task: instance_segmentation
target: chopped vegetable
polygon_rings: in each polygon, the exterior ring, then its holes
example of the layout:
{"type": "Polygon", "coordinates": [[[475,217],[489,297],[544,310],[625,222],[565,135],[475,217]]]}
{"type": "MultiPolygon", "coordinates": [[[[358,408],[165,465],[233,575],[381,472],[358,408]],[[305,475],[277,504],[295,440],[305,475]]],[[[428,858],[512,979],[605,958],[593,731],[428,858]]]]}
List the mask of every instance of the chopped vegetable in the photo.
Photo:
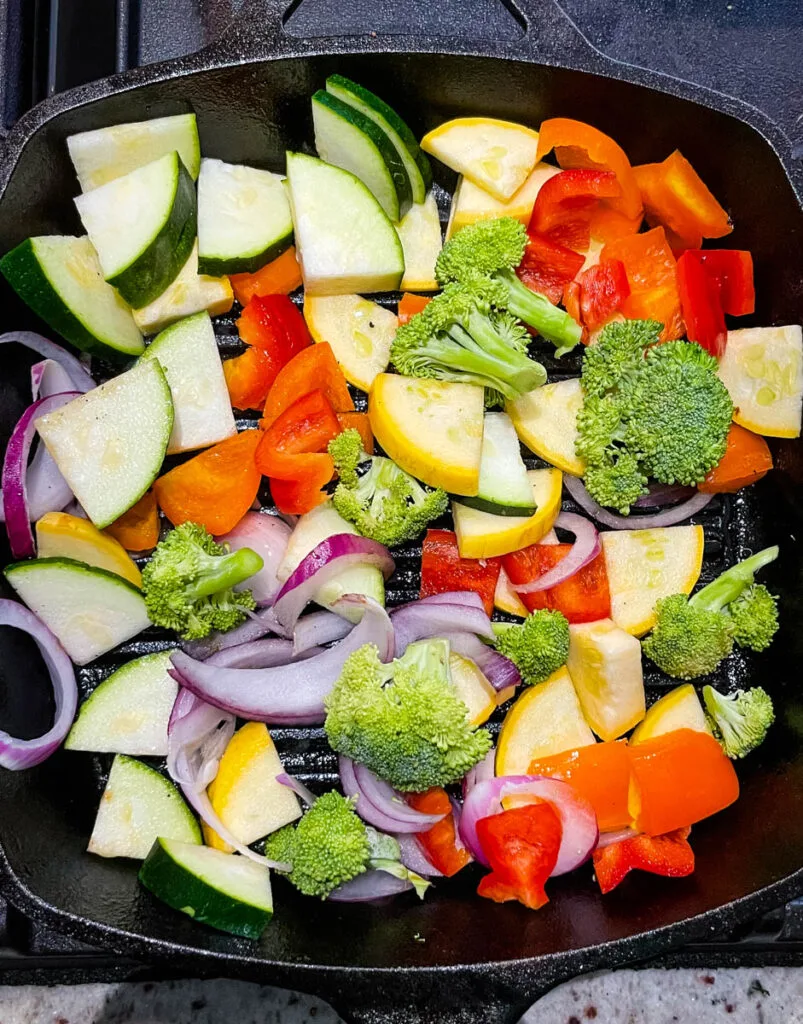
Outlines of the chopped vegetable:
{"type": "Polygon", "coordinates": [[[632,746],[636,746],[661,735],[680,729],[691,729],[706,733],[711,733],[703,707],[693,685],[686,683],[675,687],[650,706],[644,718],[631,735],[628,742],[632,746]]]}
{"type": "Polygon", "coordinates": [[[332,499],[335,508],[341,516],[354,524],[361,534],[391,547],[419,537],[430,521],[443,514],[448,506],[448,497],[443,490],[427,490],[389,459],[365,454],[358,430],[343,431],[329,443],[328,450],[340,479],[332,499]]]}
{"type": "Polygon", "coordinates": [[[431,300],[431,296],[423,296],[405,291],[398,303],[397,311],[398,325],[402,325],[406,323],[415,315],[423,311],[423,310],[431,300]]]}
{"type": "Polygon", "coordinates": [[[420,597],[424,598],[433,595],[458,591],[471,591],[479,595],[489,616],[493,613],[493,598],[501,564],[499,558],[487,558],[483,559],[463,558],[459,554],[456,535],[452,531],[429,529],[423,542],[421,560],[421,582],[420,597]]]}
{"type": "Polygon", "coordinates": [[[566,663],[569,653],[569,626],[567,620],[560,612],[543,609],[531,613],[522,624],[497,623],[495,627],[496,638],[495,645],[497,649],[516,664],[526,685],[540,684],[566,663]]]}
{"type": "Polygon", "coordinates": [[[594,851],[593,858],[594,872],[601,891],[604,895],[616,888],[631,870],[640,870],[664,877],[685,877],[693,873],[695,864],[694,854],[688,842],[691,829],[687,826],[659,836],[640,835],[607,845],[594,851]]]}
{"type": "Polygon", "coordinates": [[[491,736],[484,730],[471,730],[466,707],[456,696],[450,684],[447,664],[448,644],[441,640],[428,640],[410,644],[402,657],[387,665],[381,663],[376,647],[368,644],[350,656],[327,700],[326,734],[333,749],[365,766],[399,790],[420,791],[458,781],[475,764],[485,756],[491,745],[491,736]]]}
{"type": "Polygon", "coordinates": [[[540,802],[519,807],[480,819],[477,823],[477,834],[484,853],[492,869],[491,874],[484,876],[477,889],[479,895],[497,902],[517,900],[530,909],[538,909],[549,901],[543,886],[556,865],[561,842],[562,830],[558,815],[549,803],[540,802]]]}
{"type": "Polygon", "coordinates": [[[606,244],[600,255],[601,260],[620,260],[624,266],[629,288],[629,294],[622,303],[622,312],[626,318],[658,321],[662,326],[660,341],[667,341],[682,337],[684,331],[677,277],[677,262],[669,245],[663,228],[658,227],[644,233],[629,235],[606,244]]]}
{"type": "Polygon", "coordinates": [[[772,455],[766,441],[759,435],[747,430],[736,423],[732,423],[728,434],[726,451],[719,463],[708,473],[703,481],[698,484],[698,490],[705,493],[733,493],[762,479],[773,466],[772,455]]]}
{"type": "Polygon", "coordinates": [[[622,190],[613,171],[577,168],[560,172],[544,184],[536,197],[528,227],[528,234],[544,236],[553,242],[576,251],[584,251],[589,247],[592,215],[600,200],[620,198],[622,190]]]}
{"type": "Polygon", "coordinates": [[[745,691],[741,689],[732,694],[723,695],[709,685],[703,688],[703,696],[710,724],[726,755],[730,758],[742,758],[762,743],[775,719],[773,704],[769,694],[761,687],[754,687],[745,691]]]}
{"type": "Polygon", "coordinates": [[[577,415],[583,403],[582,389],[578,377],[546,384],[511,403],[506,403],[505,410],[511,418],[519,438],[524,445],[541,458],[566,473],[582,477],[586,463],[576,455],[577,415]]]}
{"type": "Polygon", "coordinates": [[[666,673],[676,678],[693,679],[710,673],[732,652],[734,641],[759,652],[769,645],[778,627],[776,602],[763,585],[754,582],[756,572],[777,558],[779,549],[772,546],[733,566],[690,598],[678,593],[657,602],[657,622],[652,632],[643,642],[644,652],[666,673]]]}
{"type": "Polygon", "coordinates": [[[585,717],[592,729],[605,741],[616,740],[645,717],[645,697],[639,640],[617,627],[609,618],[597,621],[571,625],[567,667],[575,687],[585,717]]]}
{"type": "Polygon", "coordinates": [[[586,270],[579,279],[582,322],[588,331],[594,331],[603,326],[622,310],[629,294],[629,284],[624,265],[620,260],[606,259],[586,270]]]}
{"type": "Polygon", "coordinates": [[[227,313],[232,307],[234,296],[228,278],[198,274],[198,248],[196,242],[183,268],[163,293],[146,306],[131,312],[140,331],[147,335],[160,332],[176,321],[204,311],[213,316],[227,313]]]}
{"type": "Polygon", "coordinates": [[[302,285],[301,271],[298,263],[294,245],[290,247],[272,261],[252,274],[233,274],[229,279],[237,301],[244,307],[256,296],[265,296],[275,294],[289,294],[302,285]]]}
{"type": "Polygon", "coordinates": [[[461,175],[458,179],[453,195],[446,235],[447,240],[468,225],[480,220],[494,219],[507,216],[514,217],[526,226],[530,218],[534,202],[543,184],[559,172],[558,168],[541,161],[535,166],[517,192],[506,202],[502,202],[495,198],[488,192],[474,184],[470,179],[461,175]]]}
{"type": "Polygon", "coordinates": [[[304,316],[315,343],[329,343],[345,377],[349,382],[365,391],[369,391],[374,378],[387,368],[392,341],[398,325],[397,317],[393,312],[355,293],[335,296],[306,296],[304,304],[304,316]]]}
{"type": "Polygon", "coordinates": [[[140,500],[121,516],[106,527],[105,533],[114,538],[129,552],[141,552],[148,551],[157,545],[159,537],[158,509],[154,491],[148,491],[140,500]]]}
{"type": "Polygon", "coordinates": [[[414,203],[396,227],[404,249],[405,271],[400,287],[404,290],[435,291],[439,286],[435,274],[435,264],[442,247],[441,229],[437,204],[434,194],[430,192],[424,201],[414,203]]]}
{"type": "MultiPolygon", "coordinates": [[[[516,269],[516,274],[525,286],[533,292],[543,294],[553,305],[561,302],[566,288],[576,277],[581,270],[585,261],[581,254],[547,238],[528,231],[524,252],[520,262],[516,269]]],[[[568,303],[565,303],[568,312],[577,320],[570,309],[568,303]]]]}
{"type": "Polygon", "coordinates": [[[139,588],[142,578],[139,569],[118,541],[105,535],[86,519],[61,512],[51,512],[42,517],[36,524],[36,541],[37,553],[40,558],[65,557],[107,570],[120,576],[139,588]]]}
{"type": "Polygon", "coordinates": [[[331,347],[328,343],[319,343],[302,349],[280,370],[268,395],[260,425],[263,430],[269,428],[282,412],[300,398],[314,390],[321,390],[336,413],[354,411],[354,406],[344,374],[338,364],[331,347]]]}
{"type": "Polygon", "coordinates": [[[254,463],[254,455],[261,436],[258,430],[245,430],[184,462],[156,480],[153,486],[158,504],[173,525],[178,526],[188,521],[198,523],[215,535],[222,535],[234,527],[253,504],[260,484],[261,476],[254,463]]]}
{"type": "Polygon", "coordinates": [[[348,412],[336,414],[342,432],[352,429],[357,430],[360,436],[363,450],[369,454],[373,454],[374,448],[374,440],[369,417],[367,412],[348,412]]]}
{"type": "Polygon", "coordinates": [[[458,846],[455,822],[450,799],[446,791],[439,787],[435,787],[424,792],[407,794],[407,804],[422,813],[443,815],[440,821],[426,831],[415,834],[415,839],[429,861],[443,876],[451,877],[472,861],[471,855],[462,843],[458,846]]]}
{"type": "Polygon", "coordinates": [[[630,777],[630,762],[627,743],[624,739],[611,742],[593,743],[550,756],[533,758],[527,769],[527,774],[560,779],[569,783],[578,795],[589,802],[594,810],[601,831],[612,831],[629,826],[628,796],[630,777]]]}
{"type": "Polygon", "coordinates": [[[225,632],[240,624],[256,605],[250,592],[232,589],[262,569],[262,559],[250,549],[244,547],[231,553],[216,543],[203,526],[190,522],[185,522],[169,533],[159,544],[143,572],[143,589],[149,616],[154,623],[176,631],[186,640],[201,639],[214,630],[225,632]]]}
{"type": "Polygon", "coordinates": [[[725,314],[744,315],[754,312],[755,300],[752,258],[749,252],[734,250],[720,250],[708,251],[690,248],[681,255],[678,262],[678,282],[682,311],[689,340],[696,341],[714,356],[720,357],[724,353],[727,340],[725,314]]]}
{"type": "MultiPolygon", "coordinates": [[[[601,553],[569,579],[547,590],[520,594],[523,603],[531,612],[541,609],[550,609],[561,613],[571,622],[591,622],[609,617],[611,608],[605,555],[601,553]]],[[[542,576],[568,555],[572,548],[569,544],[546,545],[537,543],[504,556],[503,563],[506,572],[513,584],[528,583],[542,576]]]]}

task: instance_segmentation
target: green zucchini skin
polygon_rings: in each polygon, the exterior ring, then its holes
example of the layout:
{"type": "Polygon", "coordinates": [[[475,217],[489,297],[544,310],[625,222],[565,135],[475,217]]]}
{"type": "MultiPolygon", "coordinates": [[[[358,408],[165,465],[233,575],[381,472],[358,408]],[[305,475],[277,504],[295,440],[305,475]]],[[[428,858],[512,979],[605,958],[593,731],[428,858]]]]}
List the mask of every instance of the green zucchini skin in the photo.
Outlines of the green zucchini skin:
{"type": "Polygon", "coordinates": [[[526,506],[502,504],[477,496],[468,496],[460,495],[453,498],[462,504],[497,516],[527,518],[535,514],[537,507],[534,503],[526,506]]]}
{"type": "Polygon", "coordinates": [[[284,253],[293,243],[294,236],[292,228],[288,233],[277,240],[260,253],[246,257],[230,258],[199,257],[199,274],[217,277],[243,273],[249,274],[254,273],[284,253]]]}

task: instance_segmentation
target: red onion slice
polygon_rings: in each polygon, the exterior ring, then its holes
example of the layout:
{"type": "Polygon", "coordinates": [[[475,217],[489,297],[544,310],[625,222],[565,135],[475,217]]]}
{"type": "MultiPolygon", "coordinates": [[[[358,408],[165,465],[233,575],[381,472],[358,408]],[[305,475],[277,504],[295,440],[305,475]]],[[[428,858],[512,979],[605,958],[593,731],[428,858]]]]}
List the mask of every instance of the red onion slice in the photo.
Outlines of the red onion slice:
{"type": "Polygon", "coordinates": [[[221,668],[264,669],[288,664],[300,657],[312,657],[323,652],[318,648],[310,648],[301,655],[296,655],[291,641],[282,639],[273,638],[259,640],[243,644],[217,652],[204,662],[221,668]]]}
{"type": "Polygon", "coordinates": [[[387,548],[377,542],[357,535],[345,534],[336,534],[324,540],[305,556],[285,582],[276,596],[273,607],[277,620],[286,630],[292,630],[303,610],[320,588],[338,575],[346,568],[358,565],[375,567],[381,570],[387,580],[394,570],[394,563],[387,548]]]}
{"type": "Polygon", "coordinates": [[[384,813],[373,805],[362,792],[357,782],[353,762],[346,758],[338,757],[339,771],[341,783],[345,796],[355,801],[354,806],[357,813],[365,822],[385,832],[393,832],[399,829],[399,824],[395,818],[384,813]]]}
{"type": "Polygon", "coordinates": [[[12,770],[21,770],[41,763],[53,754],[68,733],[74,719],[77,707],[78,693],[72,662],[57,639],[33,612],[15,601],[7,599],[0,599],[0,625],[19,629],[31,636],[38,646],[52,682],[55,706],[55,714],[53,724],[47,732],[37,738],[25,740],[12,737],[0,729],[0,767],[12,770]]]}
{"type": "Polygon", "coordinates": [[[537,776],[505,776],[481,782],[474,786],[466,798],[460,823],[460,834],[468,849],[476,859],[486,866],[490,866],[480,844],[476,829],[477,820],[502,812],[502,799],[514,795],[529,795],[552,806],[560,819],[563,831],[559,853],[552,877],[570,872],[587,861],[597,844],[599,833],[595,814],[589,802],[578,795],[568,783],[559,780],[537,776]]]}
{"type": "Polygon", "coordinates": [[[354,628],[354,624],[341,616],[323,609],[302,617],[297,621],[293,634],[293,642],[295,653],[300,654],[315,646],[328,644],[344,638],[354,628]]]}
{"type": "Polygon", "coordinates": [[[233,589],[237,590],[250,590],[258,605],[270,605],[282,586],[275,573],[284,556],[289,538],[292,532],[289,526],[276,516],[251,511],[246,513],[237,525],[229,533],[215,538],[218,543],[227,545],[233,552],[247,546],[258,553],[263,560],[263,569],[233,589]]]}
{"type": "Polygon", "coordinates": [[[471,591],[452,591],[428,596],[419,600],[418,602],[412,602],[402,607],[407,607],[414,604],[431,604],[464,605],[484,611],[484,604],[481,597],[475,592],[471,591]]]}
{"type": "Polygon", "coordinates": [[[337,679],[348,656],[366,643],[376,644],[382,661],[390,661],[393,653],[393,629],[386,611],[372,599],[359,595],[347,595],[338,601],[364,607],[362,620],[343,641],[315,656],[277,667],[264,669],[222,668],[192,659],[182,651],[172,655],[173,669],[182,685],[210,704],[249,720],[287,724],[300,724],[300,719],[309,724],[321,724],[325,718],[324,700],[337,679]]]}
{"type": "Polygon", "coordinates": [[[276,633],[280,636],[285,636],[285,631],[279,625],[271,607],[250,614],[243,624],[226,633],[214,632],[201,640],[187,641],[181,642],[182,650],[192,658],[203,661],[207,659],[217,652],[242,645],[261,638],[270,633],[276,633]]]}
{"type": "Polygon", "coordinates": [[[400,879],[386,872],[379,870],[368,870],[336,889],[328,895],[327,900],[334,902],[366,902],[394,895],[413,889],[412,883],[405,879],[400,879]]]}
{"type": "Polygon", "coordinates": [[[680,485],[668,485],[656,483],[649,485],[649,493],[640,497],[633,503],[633,507],[640,508],[657,508],[687,500],[695,494],[696,487],[680,485]]]}
{"type": "Polygon", "coordinates": [[[591,522],[576,514],[562,511],[554,524],[558,528],[573,533],[576,539],[571,551],[555,566],[536,580],[522,584],[511,583],[511,588],[519,594],[540,592],[551,588],[571,578],[598,555],[601,549],[601,544],[598,532],[591,522]]]}
{"type": "Polygon", "coordinates": [[[493,639],[494,635],[490,620],[484,610],[465,604],[427,603],[427,599],[396,608],[391,614],[396,640],[396,657],[401,657],[409,644],[418,640],[444,636],[447,633],[466,633],[475,634],[493,639]]]}
{"type": "Polygon", "coordinates": [[[480,782],[489,780],[494,778],[495,766],[496,748],[492,747],[483,759],[471,768],[464,778],[462,785],[463,799],[465,800],[473,788],[480,782]]]}
{"type": "Polygon", "coordinates": [[[440,814],[427,814],[410,807],[399,793],[386,782],[380,779],[363,765],[353,762],[351,766],[341,765],[341,779],[344,771],[349,782],[353,776],[357,796],[366,800],[368,805],[360,803],[365,813],[384,818],[385,824],[379,825],[376,821],[368,822],[385,831],[412,832],[425,832],[445,816],[440,814]]]}
{"type": "Polygon", "coordinates": [[[13,331],[0,335],[0,344],[7,343],[18,343],[36,352],[44,358],[53,360],[61,365],[69,375],[73,385],[70,390],[76,390],[84,393],[95,387],[95,382],[80,360],[62,347],[39,334],[28,331],[13,331]]]}
{"type": "Polygon", "coordinates": [[[168,723],[168,748],[167,767],[169,775],[180,787],[186,799],[208,826],[214,829],[222,839],[244,856],[263,866],[282,871],[292,870],[289,864],[269,860],[242,844],[225,826],[213,808],[206,789],[217,775],[220,759],[234,732],[236,722],[233,717],[204,702],[185,689],[180,689],[168,723]]]}
{"type": "Polygon", "coordinates": [[[574,500],[590,515],[599,522],[613,529],[628,530],[667,527],[682,522],[699,512],[709,504],[713,495],[696,492],[689,500],[663,512],[647,516],[621,516],[604,509],[591,497],[580,478],[564,475],[564,484],[574,500]]]}
{"type": "MultiPolygon", "coordinates": [[[[39,399],[27,408],[13,430],[6,450],[2,472],[2,489],[6,528],[13,557],[17,559],[32,557],[35,553],[34,539],[31,527],[27,492],[28,458],[35,431],[35,422],[38,417],[59,408],[79,395],[73,391],[39,399]]],[[[59,478],[63,479],[53,461],[52,466],[59,478]]],[[[63,507],[72,495],[68,488],[69,498],[58,507],[63,507]]],[[[56,484],[55,477],[50,484],[56,484]]]]}
{"type": "Polygon", "coordinates": [[[300,780],[284,772],[276,775],[276,779],[280,784],[290,788],[309,808],[316,802],[317,798],[300,780]]]}
{"type": "Polygon", "coordinates": [[[400,850],[400,861],[407,869],[425,878],[442,877],[444,876],[426,857],[415,835],[408,833],[398,833],[393,835],[399,844],[400,850]]]}
{"type": "Polygon", "coordinates": [[[628,827],[612,832],[600,833],[598,841],[595,849],[602,849],[608,846],[634,838],[642,833],[630,827],[628,827]]]}
{"type": "Polygon", "coordinates": [[[521,684],[520,673],[515,663],[470,633],[444,633],[444,638],[448,640],[452,651],[473,661],[498,694],[509,687],[515,687],[521,684]]]}
{"type": "Polygon", "coordinates": [[[69,391],[76,391],[83,394],[90,390],[94,389],[94,382],[85,374],[78,375],[70,373],[63,365],[52,359],[46,359],[31,366],[31,378],[32,400],[69,391]]]}

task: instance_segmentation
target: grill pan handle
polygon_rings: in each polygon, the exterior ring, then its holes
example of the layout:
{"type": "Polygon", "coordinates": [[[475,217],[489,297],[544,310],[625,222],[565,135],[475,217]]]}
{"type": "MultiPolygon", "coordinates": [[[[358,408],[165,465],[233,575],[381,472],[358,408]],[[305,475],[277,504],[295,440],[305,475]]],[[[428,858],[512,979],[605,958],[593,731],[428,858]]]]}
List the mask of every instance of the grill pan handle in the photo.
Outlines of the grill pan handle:
{"type": "Polygon", "coordinates": [[[436,50],[449,53],[485,53],[489,55],[530,57],[545,63],[581,58],[585,66],[609,61],[590,43],[555,0],[375,0],[255,0],[244,0],[240,13],[232,19],[227,29],[204,52],[219,63],[321,52],[323,39],[326,52],[381,52],[387,50],[436,50]]]}

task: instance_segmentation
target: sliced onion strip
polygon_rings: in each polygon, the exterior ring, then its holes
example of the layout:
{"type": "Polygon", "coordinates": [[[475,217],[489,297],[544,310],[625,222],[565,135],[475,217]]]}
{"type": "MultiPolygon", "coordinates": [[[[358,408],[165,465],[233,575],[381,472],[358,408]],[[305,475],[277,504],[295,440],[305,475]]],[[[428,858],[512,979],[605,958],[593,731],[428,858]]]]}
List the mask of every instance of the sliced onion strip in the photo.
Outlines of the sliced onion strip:
{"type": "Polygon", "coordinates": [[[392,611],[391,615],[396,637],[396,657],[401,657],[409,644],[418,640],[443,636],[448,633],[469,633],[493,639],[494,635],[489,617],[484,610],[467,604],[431,603],[425,599],[398,608],[392,611]]]}
{"type": "Polygon", "coordinates": [[[509,687],[515,687],[521,684],[521,675],[514,662],[470,633],[445,633],[443,637],[449,641],[451,650],[460,655],[473,661],[497,693],[500,693],[509,687]]]}
{"type": "Polygon", "coordinates": [[[580,478],[564,475],[564,482],[573,499],[593,518],[609,528],[620,530],[629,530],[666,527],[678,524],[696,514],[708,505],[714,495],[697,492],[688,500],[670,509],[652,515],[624,516],[613,513],[600,506],[591,496],[580,478]]]}
{"type": "Polygon", "coordinates": [[[579,515],[562,511],[554,524],[558,528],[573,533],[576,539],[570,551],[551,569],[537,579],[523,584],[511,583],[511,588],[519,594],[537,593],[551,588],[569,579],[596,558],[602,548],[598,532],[591,522],[579,515]]]}
{"type": "Polygon", "coordinates": [[[293,632],[293,642],[295,653],[300,654],[315,646],[328,644],[344,638],[353,628],[354,623],[335,613],[322,609],[299,618],[293,632]]]}
{"type": "Polygon", "coordinates": [[[53,360],[61,365],[69,375],[74,386],[70,389],[85,393],[95,387],[95,382],[80,360],[61,346],[51,341],[38,333],[27,331],[13,331],[0,335],[0,344],[9,343],[18,343],[36,352],[44,358],[53,360]]]}

